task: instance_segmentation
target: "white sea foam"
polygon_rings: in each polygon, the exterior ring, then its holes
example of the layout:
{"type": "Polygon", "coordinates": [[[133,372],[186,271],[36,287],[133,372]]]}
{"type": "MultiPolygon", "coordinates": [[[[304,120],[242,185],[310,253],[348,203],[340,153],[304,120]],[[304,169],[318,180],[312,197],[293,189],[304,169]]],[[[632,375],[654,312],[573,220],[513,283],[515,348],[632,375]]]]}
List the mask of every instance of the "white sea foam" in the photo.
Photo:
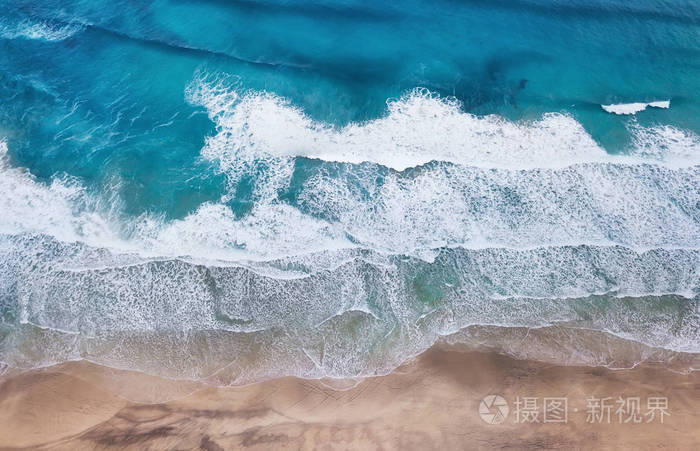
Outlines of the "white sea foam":
{"type": "Polygon", "coordinates": [[[631,125],[635,145],[628,155],[612,156],[599,147],[573,118],[560,114],[545,115],[540,121],[515,123],[493,116],[481,118],[462,112],[457,101],[439,98],[424,90],[416,90],[401,99],[390,101],[384,118],[340,128],[313,121],[283,99],[269,93],[249,92],[240,94],[231,83],[200,76],[187,89],[188,100],[205,106],[218,131],[208,140],[201,154],[218,162],[234,184],[243,172],[255,170],[258,205],[244,221],[232,221],[228,208],[206,207],[167,232],[172,242],[185,227],[188,231],[185,243],[199,243],[208,233],[205,225],[211,221],[227,232],[214,239],[218,249],[265,249],[264,258],[304,253],[304,248],[319,250],[313,243],[331,243],[338,247],[365,247],[389,253],[407,253],[431,260],[431,249],[445,246],[525,248],[569,244],[618,244],[638,248],[698,246],[698,220],[693,216],[698,176],[696,165],[700,160],[700,138],[669,126],[648,128],[631,125]],[[416,173],[384,174],[380,168],[356,166],[348,178],[320,171],[307,179],[296,200],[305,215],[297,215],[275,200],[277,191],[288,187],[297,155],[328,161],[357,163],[368,161],[399,170],[437,160],[459,165],[433,164],[416,173]],[[271,239],[260,233],[258,225],[269,222],[260,215],[269,215],[276,231],[292,230],[291,238],[271,239]],[[196,216],[200,214],[210,218],[203,222],[196,216]]]}
{"type": "Polygon", "coordinates": [[[244,374],[218,373],[217,383],[246,382],[265,376],[342,377],[368,375],[386,370],[432,345],[439,338],[472,324],[489,324],[510,327],[541,327],[566,321],[570,327],[605,330],[651,346],[686,352],[699,352],[697,300],[647,298],[619,301],[585,297],[592,293],[615,293],[632,296],[640,292],[674,293],[698,286],[698,251],[676,250],[654,250],[639,254],[620,247],[560,247],[522,251],[499,249],[441,251],[434,265],[410,258],[372,256],[358,250],[350,261],[336,268],[295,279],[274,279],[240,267],[203,267],[176,260],[142,262],[130,265],[101,268],[84,267],[86,262],[113,259],[99,249],[36,237],[0,237],[0,291],[15,290],[23,325],[41,327],[33,333],[44,341],[18,339],[28,330],[25,326],[14,331],[1,357],[12,366],[46,364],[80,356],[107,365],[199,380],[231,364],[244,374]]]}
{"type": "MultiPolygon", "coordinates": [[[[388,117],[368,124],[348,126],[357,130],[367,127],[376,131],[359,133],[361,141],[352,142],[354,134],[311,123],[294,108],[280,104],[278,98],[261,96],[273,106],[253,109],[239,117],[241,100],[236,92],[197,83],[189,91],[190,97],[205,100],[220,129],[201,152],[220,162],[221,168],[235,180],[244,171],[254,169],[256,178],[255,207],[239,219],[225,203],[208,203],[181,220],[164,222],[158,218],[121,219],[117,212],[97,208],[78,183],[69,180],[55,181],[49,186],[36,182],[28,173],[3,165],[2,191],[16,193],[2,198],[4,210],[12,213],[0,218],[0,231],[7,233],[35,232],[151,256],[177,256],[224,261],[267,260],[322,251],[363,247],[387,253],[404,253],[430,260],[438,247],[486,248],[491,247],[530,248],[581,244],[602,245],[620,244],[634,249],[699,247],[700,227],[696,216],[698,167],[691,164],[700,156],[697,136],[669,127],[644,128],[634,125],[635,157],[610,157],[591,140],[570,117],[556,116],[555,121],[574,128],[562,133],[547,126],[537,131],[538,123],[514,125],[498,118],[507,130],[502,133],[495,128],[488,134],[514,149],[522,139],[521,156],[531,149],[544,168],[496,169],[482,163],[508,166],[523,159],[508,160],[508,153],[498,148],[474,166],[436,163],[412,172],[386,174],[380,166],[360,166],[335,175],[322,170],[310,173],[292,206],[277,199],[277,191],[287,189],[294,171],[295,140],[278,139],[285,125],[262,126],[259,116],[269,111],[274,122],[278,113],[303,121],[310,135],[319,134],[329,146],[361,148],[359,143],[376,149],[392,139],[381,135],[396,130],[380,121],[415,129],[411,124],[422,119],[433,124],[434,117],[420,113],[409,121],[395,104],[388,117]],[[553,168],[537,149],[555,144],[547,136],[567,144],[561,153],[571,159],[553,168]],[[268,131],[283,157],[259,149],[271,149],[268,131]],[[578,158],[585,160],[590,150],[598,162],[576,163],[578,158]],[[577,139],[562,139],[582,133],[581,149],[576,149],[577,139]],[[229,118],[242,129],[233,134],[229,118]],[[252,166],[259,158],[265,167],[252,166]],[[370,144],[368,135],[378,140],[370,144]]],[[[455,110],[456,106],[420,91],[403,100],[414,112],[425,108],[469,124],[496,124],[455,110]]],[[[422,153],[441,148],[438,141],[435,147],[419,146],[422,153]]],[[[478,158],[478,152],[471,147],[469,158],[478,158]]],[[[261,95],[253,94],[250,101],[257,102],[261,95]]],[[[300,130],[292,126],[289,137],[300,130]]]]}
{"type": "Polygon", "coordinates": [[[21,233],[42,233],[54,236],[64,241],[83,241],[100,247],[107,242],[116,240],[105,217],[85,207],[90,203],[83,186],[78,182],[70,179],[55,179],[48,186],[37,181],[24,169],[12,167],[8,157],[7,143],[0,140],[0,212],[0,233],[16,234],[21,233]]]}
{"type": "MultiPolygon", "coordinates": [[[[77,183],[57,182],[46,186],[19,169],[5,168],[0,179],[0,191],[14,194],[0,198],[4,214],[0,219],[0,233],[44,233],[69,242],[78,241],[127,253],[137,252],[146,257],[185,257],[199,261],[244,262],[276,259],[324,251],[336,252],[341,249],[366,248],[390,254],[405,253],[430,261],[437,247],[487,248],[500,247],[521,249],[579,244],[620,245],[641,250],[651,248],[698,248],[700,227],[693,213],[698,198],[695,186],[700,175],[697,168],[671,170],[662,167],[590,164],[558,169],[523,171],[490,170],[439,165],[409,177],[389,175],[380,186],[373,183],[379,174],[367,173],[362,185],[355,185],[353,178],[335,177],[320,172],[310,177],[298,195],[297,208],[278,201],[263,201],[244,216],[237,219],[229,206],[207,202],[185,218],[166,222],[153,217],[127,218],[98,209],[77,183]]],[[[334,267],[332,258],[326,264],[334,267]]]]}
{"type": "Polygon", "coordinates": [[[620,104],[600,105],[607,112],[619,115],[633,115],[641,111],[643,111],[648,107],[667,109],[670,108],[670,99],[665,101],[657,101],[645,103],[638,102],[632,103],[620,104]]]}
{"type": "MultiPolygon", "coordinates": [[[[208,80],[207,76],[199,76],[188,86],[187,99],[193,103],[205,106],[220,132],[208,139],[202,155],[218,159],[226,170],[233,170],[257,158],[285,158],[301,156],[329,161],[354,163],[371,162],[398,170],[421,165],[434,160],[487,168],[525,169],[542,168],[556,168],[584,162],[636,162],[634,148],[628,157],[612,156],[599,146],[577,121],[565,114],[551,113],[536,121],[511,122],[495,115],[480,117],[463,112],[455,99],[441,98],[424,89],[417,89],[402,98],[387,102],[387,113],[384,117],[363,123],[352,123],[343,127],[336,127],[313,120],[283,98],[264,92],[247,92],[240,94],[225,82],[208,80]]],[[[695,152],[693,159],[685,164],[696,164],[700,159],[700,152],[695,152]]],[[[664,150],[664,157],[673,158],[675,148],[664,150]]],[[[696,151],[700,141],[695,137],[696,151]]]]}
{"type": "Polygon", "coordinates": [[[83,30],[84,26],[80,24],[57,24],[46,21],[36,21],[24,20],[19,23],[0,25],[0,36],[6,39],[26,39],[50,41],[60,41],[68,38],[83,30]]]}
{"type": "Polygon", "coordinates": [[[231,209],[223,204],[203,204],[197,211],[183,219],[174,221],[160,228],[150,243],[153,251],[158,251],[162,255],[172,255],[173,249],[177,249],[183,255],[216,259],[224,261],[255,259],[268,259],[314,252],[354,247],[343,234],[341,230],[330,223],[301,213],[297,209],[283,204],[257,206],[251,213],[240,219],[236,219],[231,209]]]}

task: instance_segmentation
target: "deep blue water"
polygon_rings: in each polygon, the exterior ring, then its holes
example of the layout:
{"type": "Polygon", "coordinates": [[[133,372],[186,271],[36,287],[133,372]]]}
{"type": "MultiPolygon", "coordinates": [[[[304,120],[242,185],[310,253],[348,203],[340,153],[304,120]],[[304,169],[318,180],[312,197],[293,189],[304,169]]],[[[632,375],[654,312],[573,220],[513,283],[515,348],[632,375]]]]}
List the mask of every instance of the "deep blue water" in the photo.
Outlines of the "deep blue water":
{"type": "Polygon", "coordinates": [[[535,326],[563,323],[596,329],[672,351],[700,352],[700,166],[700,5],[694,0],[455,0],[388,2],[344,1],[171,0],[145,1],[7,0],[0,5],[0,140],[4,153],[0,186],[2,249],[0,359],[10,366],[32,366],[77,358],[185,377],[203,377],[249,351],[298,365],[241,364],[233,381],[275,374],[351,376],[386,370],[445,336],[472,324],[535,326]],[[631,103],[668,102],[668,108],[649,106],[633,114],[613,114],[631,103]],[[209,340],[217,343],[217,356],[200,357],[209,340]],[[256,347],[237,334],[260,334],[256,347]]]}

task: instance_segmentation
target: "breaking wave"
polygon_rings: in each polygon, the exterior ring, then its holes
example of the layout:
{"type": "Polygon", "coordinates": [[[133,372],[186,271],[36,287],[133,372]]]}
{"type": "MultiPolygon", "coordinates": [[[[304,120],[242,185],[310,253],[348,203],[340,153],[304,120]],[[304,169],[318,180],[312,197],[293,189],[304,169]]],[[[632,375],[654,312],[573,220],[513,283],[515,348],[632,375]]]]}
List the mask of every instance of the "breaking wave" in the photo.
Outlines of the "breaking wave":
{"type": "MultiPolygon", "coordinates": [[[[204,106],[220,132],[208,140],[203,155],[219,159],[225,170],[232,170],[256,158],[276,157],[280,158],[297,157],[315,158],[326,161],[354,163],[371,162],[400,171],[434,161],[439,161],[484,168],[515,169],[558,168],[580,163],[639,163],[639,149],[634,148],[624,155],[611,155],[598,145],[575,119],[566,114],[550,113],[535,121],[512,122],[495,115],[480,117],[464,112],[456,99],[442,98],[425,89],[415,89],[404,97],[387,101],[387,113],[384,117],[363,123],[352,123],[344,127],[337,127],[314,121],[284,99],[269,93],[252,91],[239,93],[233,81],[201,74],[187,88],[187,97],[190,102],[204,106]]],[[[664,148],[663,155],[658,155],[658,162],[667,165],[694,165],[700,162],[698,152],[699,138],[674,129],[675,134],[684,136],[680,142],[669,139],[653,142],[654,146],[664,148]]],[[[668,131],[648,129],[659,138],[668,131]]]]}
{"type": "Polygon", "coordinates": [[[647,107],[666,109],[670,108],[670,100],[664,101],[657,101],[645,103],[640,102],[621,104],[600,105],[607,112],[619,115],[633,115],[641,111],[645,111],[647,107]]]}

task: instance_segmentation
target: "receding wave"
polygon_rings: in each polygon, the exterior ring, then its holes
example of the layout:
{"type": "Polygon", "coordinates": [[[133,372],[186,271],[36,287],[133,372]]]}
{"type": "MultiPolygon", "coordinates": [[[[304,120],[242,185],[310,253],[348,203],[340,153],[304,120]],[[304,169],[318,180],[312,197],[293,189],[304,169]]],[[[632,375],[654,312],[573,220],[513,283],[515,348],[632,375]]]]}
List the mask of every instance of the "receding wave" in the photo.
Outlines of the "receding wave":
{"type": "MultiPolygon", "coordinates": [[[[522,251],[503,249],[441,249],[433,262],[401,256],[384,256],[368,251],[355,251],[344,265],[293,279],[271,277],[244,266],[221,267],[198,265],[179,260],[146,260],[77,244],[65,244],[43,235],[2,236],[2,286],[5,317],[16,317],[17,327],[5,331],[3,359],[12,366],[33,366],[77,359],[182,378],[215,379],[217,383],[242,382],[282,374],[309,377],[353,377],[385,372],[433,344],[438,339],[474,324],[514,327],[540,327],[565,323],[568,327],[603,331],[649,346],[677,352],[700,353],[698,329],[698,250],[652,250],[640,254],[621,247],[556,247],[522,251]],[[235,365],[235,376],[223,370],[235,365]]],[[[281,268],[294,264],[294,260],[265,263],[281,268]]]]}

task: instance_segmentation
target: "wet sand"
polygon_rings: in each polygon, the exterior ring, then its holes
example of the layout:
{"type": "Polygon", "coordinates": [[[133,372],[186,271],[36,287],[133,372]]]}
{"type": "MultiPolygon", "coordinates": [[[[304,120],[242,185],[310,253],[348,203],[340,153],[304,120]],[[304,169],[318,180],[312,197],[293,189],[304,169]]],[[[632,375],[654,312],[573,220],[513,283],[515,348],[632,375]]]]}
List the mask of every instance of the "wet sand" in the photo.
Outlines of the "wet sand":
{"type": "Polygon", "coordinates": [[[432,349],[388,375],[370,378],[356,383],[285,378],[239,387],[209,387],[109,369],[82,362],[3,377],[0,387],[0,448],[101,449],[415,449],[419,450],[480,449],[700,449],[700,373],[681,374],[653,364],[643,364],[628,370],[560,366],[516,359],[494,353],[464,352],[443,346],[432,349]],[[508,415],[501,424],[488,424],[479,413],[480,402],[487,394],[498,394],[508,402],[508,415]],[[640,398],[640,422],[623,423],[616,412],[618,398],[640,398]],[[544,398],[567,398],[566,422],[553,410],[549,410],[548,421],[544,422],[544,398]],[[603,408],[602,424],[588,417],[592,410],[586,401],[607,398],[604,405],[611,405],[609,425],[603,408]],[[524,422],[524,405],[516,412],[516,398],[536,398],[537,423],[524,422]],[[669,403],[662,425],[659,414],[649,422],[648,399],[665,397],[669,403]]]}

